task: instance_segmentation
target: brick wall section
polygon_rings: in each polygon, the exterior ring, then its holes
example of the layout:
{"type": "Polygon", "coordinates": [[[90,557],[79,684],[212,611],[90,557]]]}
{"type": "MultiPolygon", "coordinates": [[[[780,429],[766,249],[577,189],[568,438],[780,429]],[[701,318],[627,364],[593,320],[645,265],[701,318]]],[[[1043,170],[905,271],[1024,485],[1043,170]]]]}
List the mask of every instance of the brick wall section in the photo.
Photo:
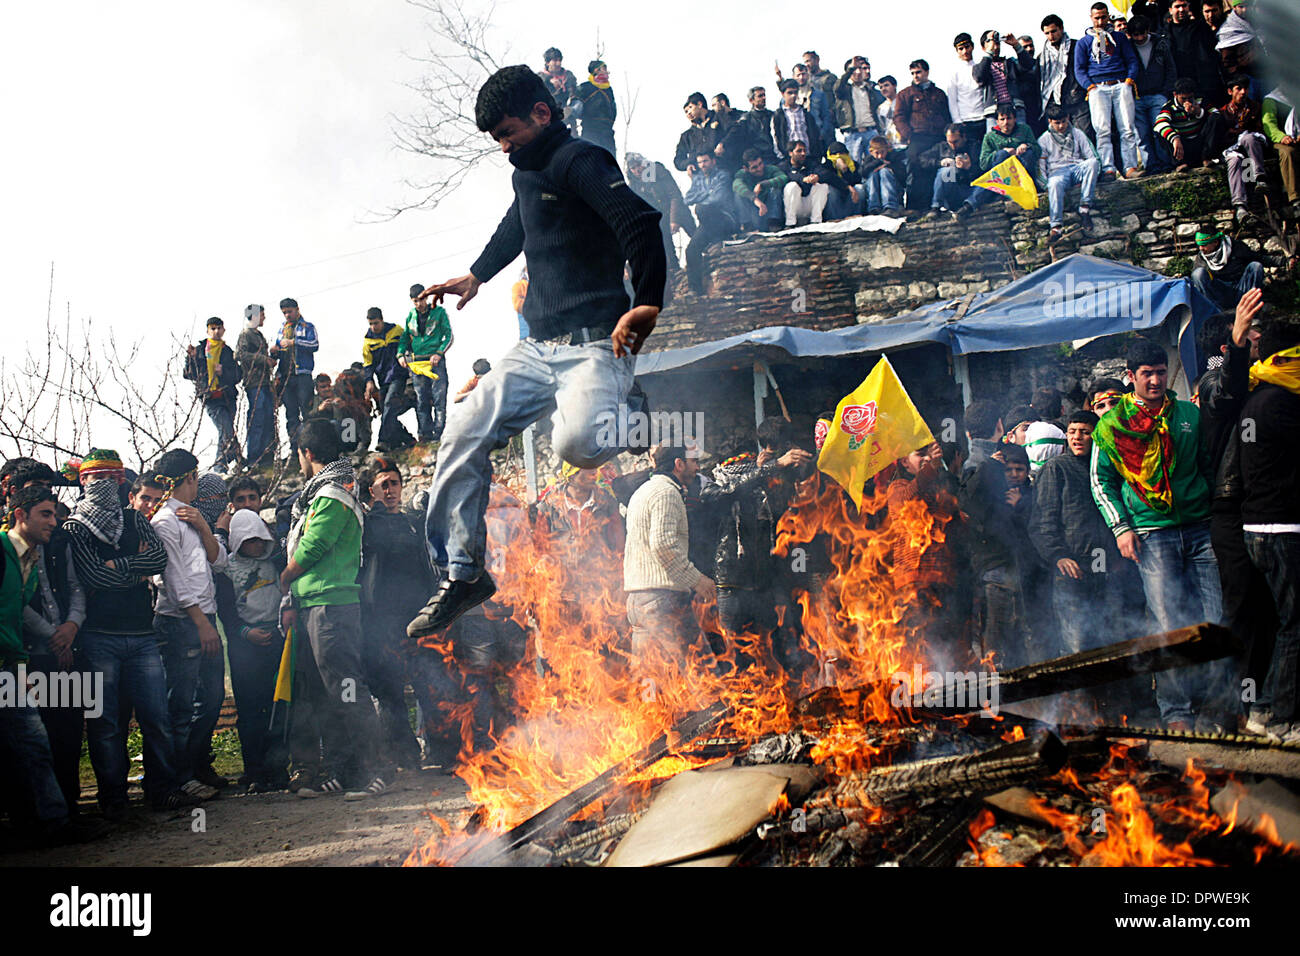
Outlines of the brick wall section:
{"type": "MultiPolygon", "coordinates": [[[[994,288],[1050,262],[1046,193],[1037,211],[1027,212],[1009,203],[983,209],[964,222],[907,223],[896,233],[805,234],[715,247],[705,258],[710,294],[702,298],[689,294],[679,273],[678,296],[664,311],[649,346],[652,350],[676,348],[776,324],[822,329],[885,321],[925,304],[994,288]]],[[[1186,267],[1195,254],[1194,233],[1210,225],[1232,231],[1224,171],[1214,168],[1102,185],[1094,217],[1092,236],[1068,235],[1054,250],[1058,257],[1078,252],[1134,263],[1161,273],[1186,267]]],[[[1259,225],[1243,230],[1237,240],[1261,255],[1269,277],[1275,277],[1286,261],[1282,248],[1266,227],[1259,225]]],[[[1076,222],[1077,188],[1067,198],[1066,229],[1076,222]]],[[[1252,195],[1252,208],[1258,208],[1259,198],[1252,195]]]]}

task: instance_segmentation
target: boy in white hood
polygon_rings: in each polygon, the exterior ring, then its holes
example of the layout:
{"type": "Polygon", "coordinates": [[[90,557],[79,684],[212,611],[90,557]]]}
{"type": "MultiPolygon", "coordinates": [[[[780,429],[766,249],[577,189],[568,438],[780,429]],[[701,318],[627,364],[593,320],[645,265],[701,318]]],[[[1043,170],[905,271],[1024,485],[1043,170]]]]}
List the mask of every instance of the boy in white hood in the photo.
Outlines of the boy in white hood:
{"type": "Polygon", "coordinates": [[[228,636],[232,686],[238,714],[237,727],[250,794],[286,789],[288,754],[282,733],[270,730],[272,704],[284,639],[278,625],[281,596],[279,572],[274,559],[278,547],[264,521],[253,511],[240,509],[230,519],[228,575],[234,586],[240,623],[239,632],[228,636]]]}

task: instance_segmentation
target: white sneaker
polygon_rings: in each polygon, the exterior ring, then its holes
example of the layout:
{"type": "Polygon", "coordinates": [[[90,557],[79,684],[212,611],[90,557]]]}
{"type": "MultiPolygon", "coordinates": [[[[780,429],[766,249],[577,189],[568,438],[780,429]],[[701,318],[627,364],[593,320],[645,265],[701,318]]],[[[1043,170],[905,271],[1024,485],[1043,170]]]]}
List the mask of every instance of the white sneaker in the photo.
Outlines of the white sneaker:
{"type": "Polygon", "coordinates": [[[371,796],[379,795],[387,790],[388,786],[384,780],[380,777],[375,777],[367,786],[364,790],[345,793],[344,799],[348,801],[356,801],[363,800],[371,796]]]}

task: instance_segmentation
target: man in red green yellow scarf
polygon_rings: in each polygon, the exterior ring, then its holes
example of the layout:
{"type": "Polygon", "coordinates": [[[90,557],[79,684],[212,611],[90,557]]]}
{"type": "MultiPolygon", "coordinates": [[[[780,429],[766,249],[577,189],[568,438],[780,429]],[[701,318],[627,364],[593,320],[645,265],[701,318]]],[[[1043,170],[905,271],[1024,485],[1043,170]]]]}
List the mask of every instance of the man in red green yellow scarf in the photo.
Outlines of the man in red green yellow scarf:
{"type": "MultiPolygon", "coordinates": [[[[1121,555],[1138,564],[1148,605],[1162,632],[1205,621],[1219,622],[1222,612],[1222,593],[1210,536],[1211,484],[1199,453],[1200,415],[1195,405],[1180,400],[1167,388],[1168,360],[1164,348],[1139,337],[1129,348],[1126,365],[1135,389],[1102,417],[1094,431],[1090,478],[1094,500],[1114,535],[1121,555]]],[[[1156,694],[1162,718],[1168,728],[1212,732],[1226,724],[1232,688],[1222,665],[1216,662],[1163,672],[1157,676],[1156,694]]]]}

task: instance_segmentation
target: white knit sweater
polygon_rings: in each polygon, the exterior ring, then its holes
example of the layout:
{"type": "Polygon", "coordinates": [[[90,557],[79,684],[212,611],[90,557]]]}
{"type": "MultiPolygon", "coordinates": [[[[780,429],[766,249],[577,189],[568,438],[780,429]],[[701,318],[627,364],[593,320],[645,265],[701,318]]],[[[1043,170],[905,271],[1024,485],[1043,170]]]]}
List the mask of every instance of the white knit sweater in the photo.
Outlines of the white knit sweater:
{"type": "Polygon", "coordinates": [[[627,533],[624,557],[624,591],[654,589],[691,591],[704,576],[690,562],[688,556],[688,520],[681,487],[670,475],[655,474],[633,494],[627,509],[627,533]]]}

